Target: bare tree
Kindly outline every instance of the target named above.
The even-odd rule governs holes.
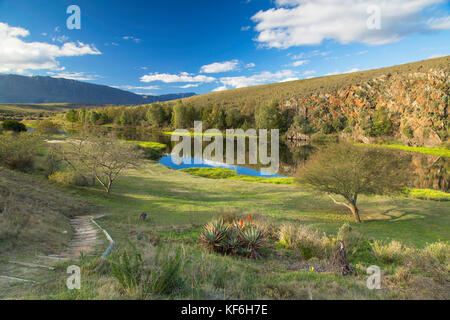
[[[409,162],[408,158],[399,153],[381,149],[356,146],[346,143],[341,143],[328,146],[313,155],[306,165],[297,172],[296,181],[301,184],[326,193],[332,199],[334,203],[347,207],[352,213],[356,221],[361,223],[357,201],[360,194],[370,195],[395,193],[401,190],[406,184],[408,180],[408,173],[406,169]],[[339,195],[343,197],[345,201],[337,201],[332,195]]]
[[[90,176],[94,182],[96,181],[104,188],[107,193],[110,193],[113,183],[124,170],[138,167],[141,163],[143,156],[143,152],[134,145],[119,141],[113,134],[109,134],[99,133],[95,134],[89,133],[84,133],[75,139],[69,140],[68,148],[62,148],[62,157],[69,165],[69,166],[86,179]]]

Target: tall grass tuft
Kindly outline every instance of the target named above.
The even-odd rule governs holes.
[[[329,252],[328,248],[331,243],[327,237],[322,237],[317,230],[315,230],[308,226],[302,225],[295,226],[290,224],[285,224],[280,227],[279,232],[278,245],[279,245],[285,248],[294,248],[299,249],[304,259],[308,260],[313,257],[324,258],[328,256]]]
[[[118,281],[123,292],[130,297],[136,297],[142,299],[146,299],[153,295],[157,296],[174,294],[177,290],[183,288],[183,280],[181,276],[185,263],[184,257],[180,248],[176,249],[173,255],[166,249],[158,248],[152,264],[148,265],[145,264],[140,253],[132,246],[130,253],[125,250],[111,258],[111,270],[112,274]]]
[[[412,253],[412,249],[409,248],[400,242],[396,241],[388,242],[390,243],[385,243],[377,240],[372,242],[371,246],[374,253],[377,259],[381,262],[387,264],[400,264],[405,261],[406,256]]]

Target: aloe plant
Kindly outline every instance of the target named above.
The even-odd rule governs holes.
[[[248,256],[251,258],[256,258],[260,256],[259,251],[264,245],[264,233],[259,227],[252,225],[246,227],[239,230],[239,234],[242,241],[244,247],[248,249]]]
[[[211,222],[204,226],[201,237],[201,240],[206,246],[215,251],[221,250],[223,247],[224,241],[228,231],[229,227],[223,220],[217,220],[212,222]]]
[[[259,227],[250,223],[250,218],[248,224],[244,224],[242,220],[237,220],[229,224],[224,222],[223,220],[218,220],[211,222],[204,226],[201,237],[201,241],[211,250],[225,254],[232,254],[239,255],[251,258],[256,258],[260,256],[259,250],[263,247],[265,235],[264,231]]]

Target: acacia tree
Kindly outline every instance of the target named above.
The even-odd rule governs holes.
[[[95,134],[89,133],[85,133],[75,139],[70,139],[68,148],[62,148],[62,158],[80,175],[87,179],[87,175],[91,175],[91,178],[96,181],[104,188],[107,193],[110,193],[113,183],[124,170],[138,167],[143,157],[143,151],[139,149],[134,145],[119,141],[113,134],[105,134],[101,133]]]
[[[328,146],[319,151],[311,157],[304,167],[297,172],[296,181],[301,184],[326,193],[332,199],[335,204],[341,205],[347,207],[352,213],[357,223],[361,222],[357,202],[359,194],[370,195],[379,195],[393,193],[400,191],[407,184],[408,176],[407,165],[409,161],[407,157],[387,150],[357,146],[345,143],[341,143]],[[345,201],[338,201],[332,195],[338,195],[343,197]]]

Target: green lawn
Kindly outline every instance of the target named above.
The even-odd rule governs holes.
[[[138,141],[124,140],[125,142],[132,143],[145,148],[149,148],[157,150],[165,149],[167,146],[167,145],[160,143],[156,142],[144,141]]]
[[[189,174],[206,178],[215,179],[226,179],[243,181],[264,183],[275,184],[282,184],[291,185],[295,183],[292,177],[275,177],[271,178],[265,177],[255,176],[239,175],[233,170],[225,168],[189,168],[187,169],[181,169],[180,171],[189,173]]]
[[[105,195],[100,188],[78,189],[78,194],[83,198],[103,206],[108,215],[104,220],[113,233],[128,226],[138,225],[138,214],[144,211],[148,213],[150,224],[159,228],[200,225],[224,213],[231,211],[245,216],[249,214],[265,217],[272,220],[276,223],[287,222],[311,224],[326,232],[335,233],[343,223],[349,222],[360,232],[375,239],[392,239],[421,246],[428,242],[440,240],[450,240],[449,217],[450,202],[427,201],[402,197],[362,197],[359,203],[363,223],[359,225],[353,223],[353,219],[345,208],[334,205],[329,198],[319,194],[313,194],[294,185],[282,185],[250,182],[227,179],[209,179],[170,169],[156,163],[150,163],[138,170],[131,171],[125,176],[121,177],[113,187],[112,195]]]
[[[173,247],[182,247],[185,265],[181,274],[184,282],[181,289],[161,298],[184,299],[377,299],[410,297],[447,299],[449,294],[441,283],[430,291],[414,291],[416,287],[407,291],[398,285],[387,290],[373,291],[366,288],[366,268],[373,264],[379,265],[387,276],[395,282],[396,265],[384,264],[368,253],[352,255],[352,264],[359,274],[355,276],[342,276],[319,270],[325,262],[316,258],[304,260],[298,250],[278,248],[275,240],[268,238],[264,258],[256,260],[210,253],[201,244],[199,240],[203,224],[226,214],[233,214],[244,219],[250,214],[254,220],[264,221],[272,226],[288,223],[294,225],[308,224],[331,236],[336,235],[338,229],[347,222],[366,238],[381,240],[397,240],[408,245],[423,248],[427,243],[450,240],[449,215],[450,201],[429,201],[400,197],[361,197],[359,202],[363,223],[355,224],[350,214],[323,195],[315,194],[294,185],[260,183],[249,181],[205,178],[167,168],[155,162],[147,161],[140,169],[127,171],[113,186],[112,193],[108,195],[100,187],[58,187],[72,197],[71,201],[91,208],[90,215],[106,215],[97,220],[109,233],[116,242],[115,254],[125,248],[130,251],[130,242],[143,254],[144,260],[152,263],[156,246],[163,246],[163,251],[173,255]],[[59,266],[53,275],[40,278],[41,284],[15,286],[13,298],[66,299],[116,299],[137,298],[133,293],[124,294],[111,274],[101,268],[102,264],[93,257],[84,261],[66,262],[82,266],[83,285],[81,291],[69,291],[65,286],[67,265]],[[419,279],[430,286],[436,281],[426,274]],[[140,221],[139,216],[143,211],[148,214],[147,222]],[[162,296],[152,296],[156,299]]]

